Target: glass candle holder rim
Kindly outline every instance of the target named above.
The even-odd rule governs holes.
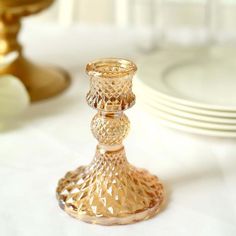
[[[112,79],[117,78],[121,78],[133,76],[136,72],[137,70],[137,66],[131,61],[127,59],[115,58],[101,58],[103,59],[98,59],[91,62],[87,64],[86,68],[86,72],[88,76],[99,78]],[[113,68],[117,68],[117,70],[108,71],[106,68],[109,69],[112,67],[111,64],[114,64]]]

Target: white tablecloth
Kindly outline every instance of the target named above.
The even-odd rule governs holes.
[[[125,236],[164,235],[186,236],[193,235],[236,236],[236,151],[235,140],[204,137],[191,135],[160,127],[152,116],[145,112],[137,100],[137,105],[126,113],[131,121],[132,129],[125,143],[129,161],[137,166],[146,168],[160,177],[165,184],[168,196],[167,206],[161,213],[152,219],[132,225],[107,227],[87,224],[76,220],[70,217],[59,208],[55,196],[55,189],[58,181],[66,172],[91,161],[94,155],[96,142],[90,131],[90,121],[96,112],[86,105],[85,96],[88,89],[88,80],[84,73],[84,65],[93,58],[113,56],[126,57],[133,59],[137,57],[134,44],[133,32],[102,27],[90,28],[85,27],[59,28],[52,25],[36,26],[28,26],[23,31],[22,40],[27,47],[26,52],[28,56],[44,63],[54,63],[64,67],[71,73],[73,80],[71,87],[61,96],[31,106],[25,114],[13,125],[0,134],[0,236],[49,236],[56,235],[61,236],[120,235]]]

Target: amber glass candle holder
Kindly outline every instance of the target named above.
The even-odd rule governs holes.
[[[65,177],[59,181],[57,192],[57,197],[59,201],[59,205],[70,215],[76,218],[87,222],[105,225],[120,224],[126,224],[150,218],[158,212],[163,204],[164,200],[164,193],[163,186],[159,181],[157,177],[142,169],[138,169],[132,165],[127,161],[124,146],[122,145],[123,139],[127,136],[130,125],[129,119],[124,113],[125,110],[133,106],[135,102],[135,96],[132,91],[132,79],[137,69],[135,64],[130,61],[122,59],[103,59],[88,64],[86,70],[90,78],[90,90],[87,95],[87,101],[90,106],[98,111],[92,120],[91,125],[91,129],[94,136],[99,142],[97,146],[95,156],[92,162],[87,166],[80,167],[73,171],[67,173]]]
[[[53,2],[53,0],[0,0],[0,64],[6,65],[0,67],[0,75],[9,74],[17,76],[24,84],[30,95],[32,101],[36,101],[53,96],[63,91],[69,84],[69,75],[62,69],[51,67],[41,67],[32,63],[23,56],[22,48],[17,39],[21,26],[20,22],[22,17],[36,13],[50,6]]]

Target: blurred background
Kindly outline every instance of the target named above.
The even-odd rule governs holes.
[[[120,27],[132,29],[149,31],[150,39],[143,39],[143,43],[144,47],[153,46],[157,43],[155,40],[160,39],[176,41],[180,40],[185,43],[189,43],[189,41],[194,41],[202,40],[207,36],[212,36],[216,40],[231,39],[235,39],[235,28],[234,23],[236,19],[236,2],[233,0],[128,0],[101,0],[97,1],[93,0],[57,0],[50,9],[32,17],[31,22],[51,22],[64,26],[69,26],[78,24],[87,25],[100,26],[109,25],[115,27]],[[178,38],[172,37],[178,32]]]
[[[20,37],[25,57],[37,63],[59,66],[70,74],[71,82],[67,90],[59,96],[27,105],[27,110],[9,126],[0,133],[0,183],[2,187],[0,218],[2,235],[36,235],[105,235],[127,235],[132,236],[157,235],[236,236],[236,212],[235,204],[236,194],[236,158],[235,144],[236,132],[236,27],[236,0],[55,0],[51,7],[29,17],[24,17]],[[85,67],[88,62],[101,57],[122,57],[130,59],[138,64],[138,72],[133,84],[138,103],[127,112],[132,128],[128,137],[125,141],[129,161],[158,175],[166,185],[168,199],[166,208],[160,216],[148,221],[130,226],[111,228],[97,227],[72,220],[59,209],[55,197],[56,183],[66,172],[82,164],[86,164],[92,159],[97,142],[89,130],[91,120],[96,111],[88,107],[85,97],[89,89],[89,80],[85,74]],[[6,107],[15,110],[19,98],[15,97],[15,104],[12,100],[19,86],[12,90],[12,84],[6,88],[0,84],[0,100],[4,101]],[[41,81],[51,78],[38,73]],[[0,25],[0,29],[8,31],[8,28]],[[7,94],[9,103],[5,103]],[[37,74],[30,71],[30,76]],[[3,39],[3,49],[6,44]],[[5,92],[11,89],[11,93]]]

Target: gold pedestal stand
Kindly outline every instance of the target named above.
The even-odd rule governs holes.
[[[5,0],[0,0],[0,61],[4,65],[0,67],[0,75],[9,74],[15,75],[17,77],[23,82],[28,91],[32,101],[36,101],[48,98],[61,92],[68,87],[70,80],[69,75],[62,69],[50,67],[48,68],[38,66],[33,64],[24,57],[22,53],[22,48],[17,39],[18,34],[20,30],[20,23],[21,17],[36,13],[46,8],[53,3],[53,0],[13,0],[9,1]],[[4,64],[12,55],[16,58],[5,65]]]
[[[127,136],[130,125],[128,118],[123,111],[131,107],[135,101],[135,96],[132,91],[132,78],[136,71],[136,67],[132,62],[121,59],[104,59],[92,63],[87,66],[87,72],[90,77],[90,90],[87,96],[87,101],[90,106],[98,110],[98,112],[93,119],[91,125],[91,129],[95,138],[99,141],[94,159],[90,165],[80,167],[74,171],[68,172],[64,178],[59,181],[57,192],[57,197],[59,201],[59,205],[70,215],[76,218],[87,222],[105,225],[122,224],[127,224],[150,218],[158,212],[163,204],[164,200],[164,191],[163,186],[159,181],[157,177],[144,170],[136,168],[127,161],[123,144],[122,146],[123,139]]]

